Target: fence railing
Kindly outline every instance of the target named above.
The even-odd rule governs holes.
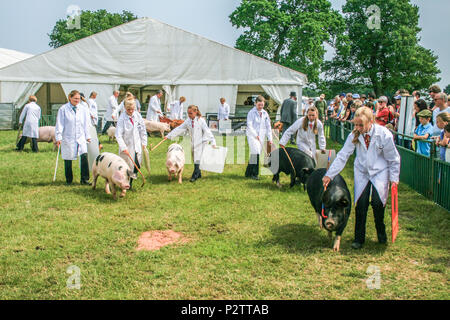
[[[423,141],[431,144],[430,152],[430,156],[425,156],[414,151],[397,144],[397,149],[401,157],[401,166],[400,181],[411,187],[411,188],[442,207],[450,211],[450,163],[441,161],[435,157],[437,154],[434,142],[430,141]],[[353,131],[353,124],[349,122],[342,122],[333,119],[326,121],[327,131],[330,139],[340,144],[344,144],[348,136]],[[395,139],[398,144],[413,138],[408,136],[392,132],[396,135]]]

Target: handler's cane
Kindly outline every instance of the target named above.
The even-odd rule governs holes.
[[[22,128],[22,124],[20,124],[18,130],[16,141],[16,146],[18,144],[21,130]]]
[[[54,182],[56,181],[56,177],[58,165],[59,157],[60,149],[61,145],[59,145],[58,148],[58,150],[56,162],[54,174],[53,181]]]
[[[124,152],[130,159],[134,165],[135,167],[141,175],[143,179],[143,183],[141,187],[145,186],[146,180],[140,169],[138,167],[133,159],[129,153],[128,150],[125,150]]]
[[[152,152],[157,149],[160,145],[166,141],[166,139],[163,140],[159,143],[153,148],[150,150]]]

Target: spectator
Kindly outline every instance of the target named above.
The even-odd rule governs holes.
[[[347,121],[353,122],[356,111],[358,109],[361,107],[362,107],[362,102],[359,100],[357,100],[350,106],[349,115],[347,119]]]
[[[418,153],[426,156],[430,156],[430,143],[424,141],[429,141],[433,131],[433,127],[430,123],[430,121],[432,114],[430,110],[422,110],[418,115],[421,123],[415,131],[414,136],[414,140],[418,140],[416,149]]]
[[[439,114],[445,112],[450,112],[450,107],[447,106],[447,103],[448,99],[446,94],[444,93],[439,93],[434,95],[435,108],[433,112],[433,136],[437,136],[439,135],[441,131],[437,126],[436,119]]]
[[[420,97],[420,92],[416,90],[417,91],[414,91],[412,95],[413,95],[415,101],[419,100],[421,96]]]
[[[346,117],[346,114],[348,106],[348,101],[345,97],[341,102],[341,105],[339,111],[337,115],[337,120],[341,121],[345,121]]]
[[[445,126],[444,131],[444,136],[447,140],[448,138],[449,144],[447,146],[446,152],[446,156],[445,158],[446,162],[450,162],[450,123],[449,123]]]
[[[382,96],[378,99],[379,109],[376,114],[376,122],[378,125],[385,126],[392,121],[393,117],[393,115],[391,111],[387,105],[388,101],[388,99],[386,96]]]
[[[352,93],[348,93],[346,96],[346,97],[348,103],[348,107],[350,107],[353,102],[353,95]]]
[[[367,106],[366,105],[367,96],[364,94],[362,94],[360,98],[360,102],[361,101],[363,106]]]
[[[438,127],[441,131],[440,135],[439,136],[436,140],[436,144],[439,148],[440,152],[440,159],[441,161],[445,161],[446,150],[449,143],[449,139],[445,137],[445,132],[444,128],[450,123],[450,113],[446,112],[445,112],[438,114],[436,122]]]
[[[429,92],[432,102],[431,100],[430,107],[429,105],[430,110],[434,111],[435,107],[435,101],[434,103],[435,95],[442,92],[441,88],[437,85],[434,85],[429,88]]]
[[[366,106],[371,109],[374,113],[375,115],[377,110],[376,107],[376,103],[378,103],[374,100],[376,99],[375,93],[372,92],[368,94],[368,101],[366,101]]]
[[[428,108],[428,106],[425,100],[421,99],[414,101],[414,108],[415,112],[414,114],[416,119],[416,123],[415,128],[417,128],[420,124],[418,113],[419,113],[423,110],[427,110]]]
[[[315,102],[315,107],[317,108],[319,115],[319,119],[322,123],[323,122],[324,116],[325,113],[326,115],[326,103],[324,99],[325,99],[325,94],[321,94],[318,101]]]
[[[297,121],[297,96],[296,92],[291,92],[289,98],[284,100],[282,104],[280,113],[281,117],[281,122],[283,123],[283,127],[282,134],[283,135],[288,128],[295,122]],[[293,144],[295,143],[292,139],[291,142]],[[263,99],[264,101],[265,103],[265,99]]]

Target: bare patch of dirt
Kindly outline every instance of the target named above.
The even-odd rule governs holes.
[[[154,251],[158,250],[163,247],[172,244],[183,244],[189,241],[185,236],[172,230],[161,231],[157,230],[155,231],[151,231],[143,233],[140,237],[138,241],[138,246],[136,250],[139,251]]]

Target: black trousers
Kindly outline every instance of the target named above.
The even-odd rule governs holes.
[[[372,199],[370,203],[373,209],[376,230],[379,241],[386,241],[387,236],[384,221],[385,207],[382,202],[376,189],[369,180],[369,182],[366,187],[358,201],[356,205],[355,211],[356,215],[355,230],[355,242],[362,244],[365,242],[366,226],[367,214],[369,205],[369,201],[371,190],[372,192]]]
[[[114,125],[114,121],[107,121],[102,131],[103,136],[105,134],[106,134],[107,131],[111,125]]]
[[[81,155],[81,169],[80,167],[81,173],[81,182],[88,182],[90,178],[89,172],[88,157],[87,153]],[[70,184],[71,183],[73,182],[72,160],[65,160],[64,162],[65,172],[66,182]]]
[[[141,168],[141,166],[138,160],[137,153],[135,153],[134,162],[135,160],[136,165],[140,170]],[[130,191],[132,188],[133,180],[135,179],[130,179],[130,183],[129,181],[130,187]],[[138,171],[136,167],[135,166],[133,171],[136,175],[138,172]]]
[[[17,145],[17,150],[22,151],[24,148],[24,146],[28,137],[24,136],[22,136]],[[37,152],[39,151],[38,148],[37,138],[31,138],[31,144],[32,150],[33,152]]]
[[[201,175],[200,164],[198,163],[194,163],[194,171],[191,178],[194,179],[198,179],[202,177]]]
[[[257,177],[259,174],[259,167],[260,155],[258,154],[251,154],[250,157],[248,165],[246,170],[245,177]]]

